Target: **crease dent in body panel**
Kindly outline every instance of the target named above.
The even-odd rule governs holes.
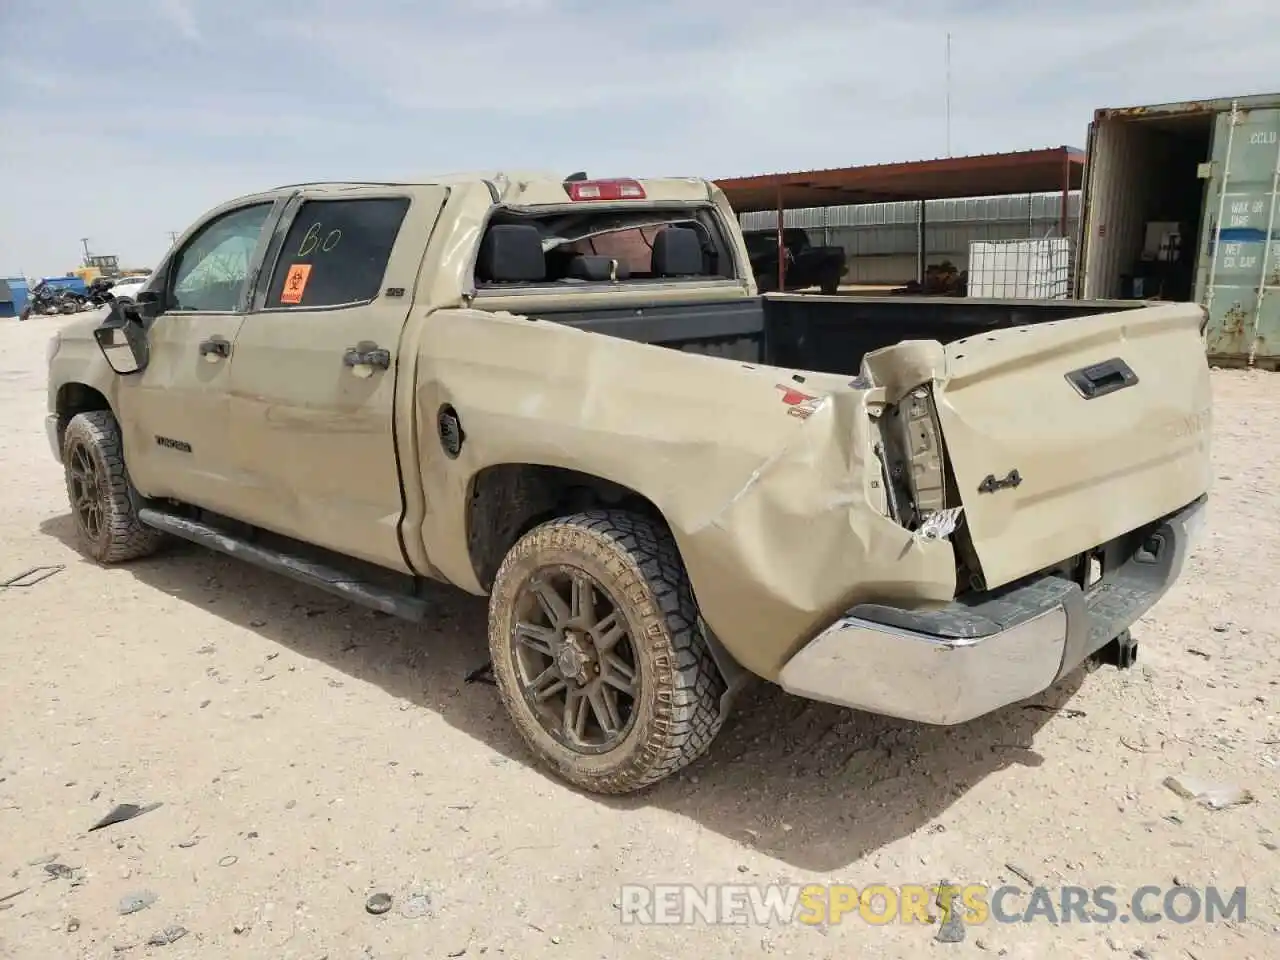
[[[701,607],[710,626],[747,668],[770,679],[803,642],[856,603],[868,600],[937,603],[949,602],[954,592],[954,556],[950,542],[927,538],[901,527],[874,507],[880,467],[868,458],[874,429],[866,403],[869,391],[844,391],[826,396],[788,439],[706,523],[686,530],[682,545]],[[749,638],[768,632],[772,643],[754,645]],[[739,585],[737,598],[725,595],[735,583]]]
[[[454,404],[469,438],[457,460],[423,456],[422,478],[428,506],[423,521],[424,540],[435,547],[434,566],[455,583],[482,593],[471,564],[464,518],[469,479],[494,464],[540,464],[584,472],[635,490],[658,508],[676,539],[705,622],[742,666],[772,680],[795,649],[855,603],[868,599],[910,602],[950,601],[954,590],[954,556],[947,541],[915,543],[914,535],[880,512],[880,468],[874,461],[866,390],[847,390],[848,376],[805,374],[808,394],[829,397],[805,417],[791,414],[777,387],[795,372],[767,366],[749,366],[596,334],[561,325],[465,310],[436,312],[420,341],[421,365],[417,388],[424,451],[438,444],[433,425],[439,403]]]
[[[741,500],[747,496],[790,456],[811,457],[822,454],[819,449],[796,450],[797,445],[812,445],[816,435],[808,428],[812,420],[833,404],[832,395],[820,397],[810,408],[811,412],[803,424],[797,424],[797,428],[782,446],[749,475],[745,483],[707,522],[712,526],[723,526],[725,515]],[[856,499],[852,494],[843,494],[832,498],[831,505],[848,505]]]

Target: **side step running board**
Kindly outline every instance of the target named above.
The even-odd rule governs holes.
[[[212,525],[150,507],[143,507],[138,512],[139,519],[146,525],[310,585],[347,600],[406,620],[420,622],[426,619],[431,606],[427,600],[363,581],[350,574],[317,562],[260,546],[230,534]]]

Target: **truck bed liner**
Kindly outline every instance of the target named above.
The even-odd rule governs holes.
[[[865,353],[906,340],[937,340],[945,344],[990,330],[1114,312],[1149,305],[1142,301],[1023,301],[971,298],[830,296],[798,294],[771,294],[751,299],[564,309],[530,309],[529,315],[595,333],[697,353],[707,353],[738,360],[827,373],[857,373]]]

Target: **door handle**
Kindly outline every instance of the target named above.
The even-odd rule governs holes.
[[[1140,380],[1137,375],[1123,359],[1117,357],[1066,374],[1066,379],[1085,400],[1097,398],[1134,385]]]
[[[230,357],[231,351],[231,344],[229,341],[217,338],[213,338],[208,340],[202,341],[199,345],[199,352],[201,356],[209,359]]]
[[[343,363],[348,367],[366,366],[384,370],[389,368],[391,361],[390,352],[370,343],[362,343],[346,350],[343,357]]]

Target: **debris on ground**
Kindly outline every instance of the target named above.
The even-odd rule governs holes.
[[[12,907],[11,901],[29,889],[25,887],[0,895],[0,910],[4,909],[8,909]]]
[[[118,914],[123,915],[129,915],[148,908],[156,902],[158,898],[154,891],[144,890],[133,894],[129,894],[121,898],[118,904]]]
[[[150,946],[162,946],[171,944],[184,937],[188,933],[187,929],[181,926],[176,925],[167,927],[151,936],[146,943]]]
[[[1253,802],[1255,798],[1250,791],[1230,784],[1212,782],[1188,775],[1178,775],[1165,778],[1162,784],[1184,799],[1195,801],[1212,810],[1220,810],[1229,807]]]
[[[425,893],[415,893],[405,899],[400,908],[401,915],[407,919],[418,919],[430,915],[432,911],[432,901],[430,895]]]
[[[954,943],[963,942],[965,938],[965,927],[958,904],[961,889],[950,881],[942,881],[939,885],[935,903],[942,911],[943,921],[935,935],[935,940],[944,943]]]
[[[140,805],[128,803],[118,805],[99,821],[89,828],[89,833],[109,826],[135,818],[141,815],[152,811],[163,805],[159,801],[145,805]]]
[[[1026,710],[1034,710],[1046,713],[1057,713],[1071,719],[1086,717],[1087,713],[1083,710],[1068,708],[1062,708],[1044,704],[1027,704],[1022,708]]]
[[[478,682],[492,685],[496,685],[496,678],[494,677],[492,663],[488,662],[468,673],[464,678],[464,682],[469,683],[474,683]]]
[[[7,579],[0,582],[0,589],[30,587],[49,578],[65,569],[65,563],[33,567]]]
[[[1037,886],[1036,882],[1030,874],[1016,865],[1011,863],[1006,863],[1005,866],[1010,872],[1032,887]]]
[[[52,878],[69,879],[74,876],[74,868],[56,861],[44,865],[44,871]]]
[[[368,898],[365,905],[367,912],[374,915],[381,915],[387,913],[391,908],[393,900],[390,894],[384,893],[375,893]]]

